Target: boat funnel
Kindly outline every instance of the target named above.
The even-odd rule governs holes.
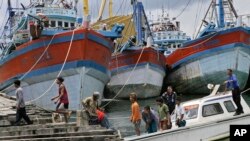
[[[153,41],[152,36],[148,36],[147,39],[147,43],[146,47],[152,47],[153,43]]]
[[[91,20],[91,16],[89,15],[87,16],[85,16],[82,24],[83,28],[89,28],[90,26],[89,27]]]
[[[180,30],[180,22],[178,21],[176,21],[176,26],[177,30]]]
[[[237,21],[237,27],[243,26],[242,25],[242,16],[238,16]]]

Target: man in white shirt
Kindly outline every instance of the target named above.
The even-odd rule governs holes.
[[[15,80],[14,83],[15,89],[16,87],[16,93],[15,91],[17,103],[16,104],[16,110],[17,108],[16,115],[16,120],[15,125],[19,125],[22,118],[29,124],[33,124],[33,123],[27,115],[26,112],[24,99],[23,90],[20,86],[21,83],[20,80]]]
[[[183,107],[180,105],[181,101],[181,99],[182,98],[178,97],[176,99],[175,113],[176,125],[179,127],[184,127],[186,125],[186,121],[184,120],[184,116],[185,112]]]

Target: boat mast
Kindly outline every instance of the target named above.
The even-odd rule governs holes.
[[[138,44],[140,45],[144,44],[142,43],[147,40],[147,37],[152,35],[149,24],[148,23],[147,16],[146,16],[142,2],[138,2],[137,0],[131,0],[131,4],[133,5],[133,12],[134,10],[133,18],[135,23],[136,31],[136,39]]]
[[[9,22],[9,28],[10,32],[11,32],[13,25],[13,18],[14,14],[13,9],[11,5],[11,1],[9,0],[8,1],[8,7],[7,8],[9,12],[9,20],[8,18]]]
[[[83,0],[83,9],[84,15],[86,18],[89,14],[89,7],[88,0]]]
[[[99,10],[99,14],[97,20],[98,21],[102,20],[102,17],[104,10],[105,5],[107,0],[102,0],[102,2]]]
[[[223,0],[217,0],[216,3],[218,15],[218,27],[220,28],[224,28],[225,26],[224,10],[223,4]]]
[[[109,0],[109,18],[113,17],[113,0]]]
[[[196,35],[195,37],[196,39],[201,31],[202,26],[205,25],[205,27],[212,24],[217,23],[217,27],[215,28],[221,29],[234,25],[235,25],[235,20],[239,17],[232,3],[232,0],[211,0],[211,2],[207,11],[204,17]],[[208,15],[210,12],[211,16],[208,20]]]

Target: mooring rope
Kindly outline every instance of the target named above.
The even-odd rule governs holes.
[[[57,34],[54,34],[49,43],[43,52],[33,65],[22,77],[17,80],[21,80],[20,81],[23,79],[30,73],[39,62],[47,51],[51,44],[54,38]],[[5,91],[9,89],[14,85],[12,83],[11,85],[0,91],[0,92],[4,93],[2,92]]]
[[[72,45],[75,32],[75,30],[73,30],[71,39],[69,47],[65,58],[62,66],[57,76],[58,78],[60,76],[64,68],[70,52]],[[41,98],[46,94],[49,92],[56,82],[56,79],[55,79],[48,89],[42,94],[38,97],[32,100],[25,102],[28,104]]]
[[[111,100],[112,101],[110,101],[103,106],[101,107],[104,108],[112,102],[113,100],[114,99],[120,94],[128,83],[137,66],[138,65],[141,58],[144,50],[146,47],[142,47],[140,54],[135,65],[129,75],[128,79],[127,79],[122,87],[117,93]]]

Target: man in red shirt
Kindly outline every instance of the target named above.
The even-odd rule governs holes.
[[[59,89],[59,95],[52,98],[51,100],[54,101],[55,99],[55,104],[57,104],[56,108],[56,112],[62,114],[64,114],[66,124],[68,121],[69,117],[71,113],[72,112],[68,110],[69,106],[68,94],[64,84],[63,83],[64,79],[62,77],[58,77],[56,81],[57,85],[58,83]]]

